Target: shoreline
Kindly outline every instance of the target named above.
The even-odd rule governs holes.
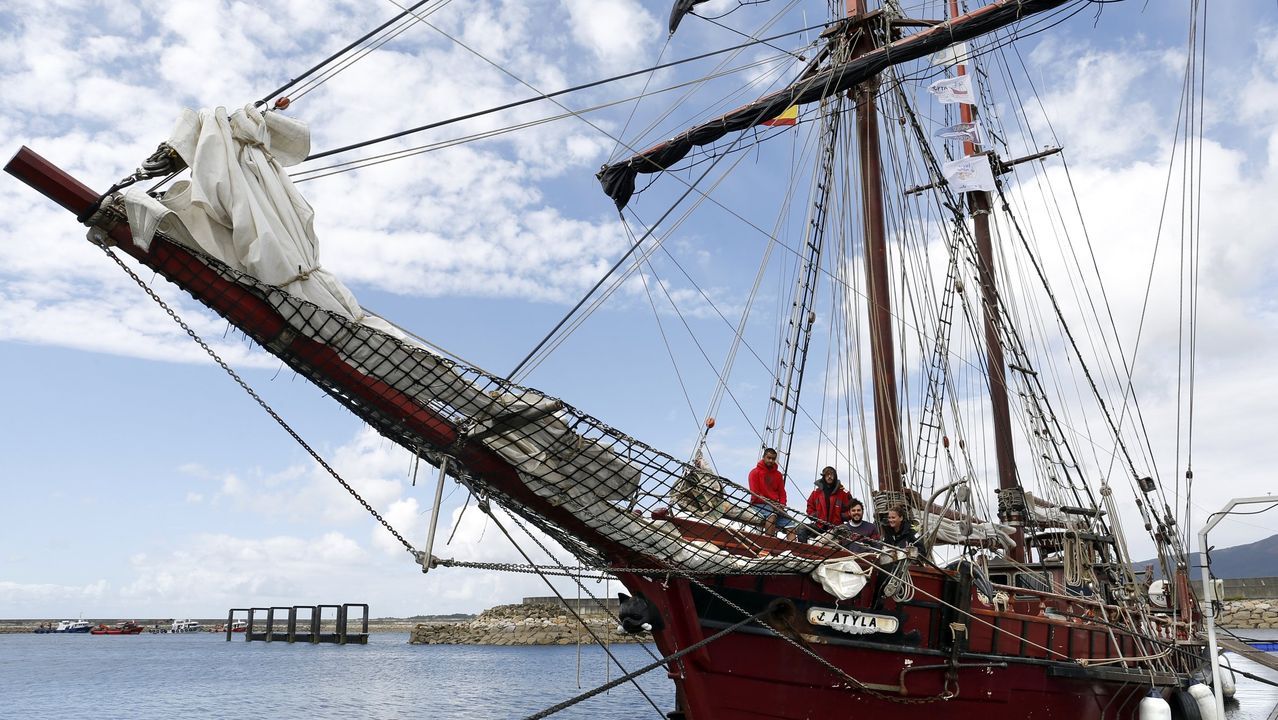
[[[394,632],[411,633],[418,625],[438,623],[447,624],[465,621],[470,618],[450,619],[420,619],[387,618],[375,620],[369,619],[368,630],[369,634]],[[43,623],[52,623],[56,626],[59,620],[37,619],[0,619],[0,635],[32,633]],[[149,629],[157,626],[162,629],[168,629],[174,620],[170,618],[93,618],[89,620],[94,626],[99,624],[114,625],[131,619]],[[205,627],[198,634],[225,634],[224,630],[210,630],[209,628],[225,624],[227,619],[223,617],[215,620],[194,618]],[[255,617],[255,627],[264,627],[265,618],[259,621]],[[331,626],[332,618],[326,618],[325,624]],[[171,634],[145,632],[141,634]]]
[[[410,644],[508,645],[550,645],[595,644],[595,635],[605,643],[633,643],[649,639],[651,634],[630,635],[619,631],[614,620],[606,614],[588,612],[581,615],[589,626],[590,633],[563,606],[535,603],[494,606],[477,616],[469,615],[420,616],[412,618],[378,618],[368,620],[368,633],[408,633]],[[1270,600],[1226,600],[1220,626],[1224,629],[1239,631],[1259,629],[1278,629],[1278,602]],[[57,619],[0,619],[0,635],[33,633],[43,623],[58,623]],[[144,627],[166,629],[174,622],[172,618],[133,618]],[[200,632],[223,635],[224,631],[208,630],[226,622],[223,617],[215,619],[195,619],[206,628]],[[113,625],[131,618],[93,618],[90,623]]]
[[[619,630],[616,621],[609,615],[602,613],[582,613],[582,618],[588,626],[588,631],[564,606],[538,603],[504,605],[490,608],[471,620],[447,623],[420,623],[413,630],[409,640],[410,644],[488,645],[509,646],[595,644],[597,638],[605,644],[636,643],[652,639],[649,633],[630,635]]]

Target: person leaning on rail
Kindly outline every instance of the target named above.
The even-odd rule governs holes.
[[[843,527],[845,535],[843,541],[846,548],[854,552],[876,552],[881,538],[880,532],[875,523],[865,519],[865,507],[861,500],[854,498],[850,500],[848,521]]]
[[[883,532],[882,540],[884,544],[904,549],[915,547],[922,553],[922,545],[920,539],[911,524],[907,507],[903,504],[897,504],[890,507],[887,512],[887,522]]]

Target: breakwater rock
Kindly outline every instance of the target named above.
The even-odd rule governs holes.
[[[1220,626],[1236,629],[1278,629],[1278,600],[1266,599],[1255,600],[1224,600],[1222,612],[1217,621]]]
[[[410,639],[411,644],[535,645],[593,644],[595,640],[565,607],[546,604],[514,604],[491,607],[472,620],[452,623],[420,623],[413,629]],[[581,615],[596,636],[606,643],[637,642],[651,638],[647,633],[635,636],[618,631],[616,621],[602,612]]]

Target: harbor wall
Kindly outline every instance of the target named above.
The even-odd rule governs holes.
[[[1235,629],[1278,629],[1278,577],[1263,577],[1261,578],[1233,578],[1220,580],[1220,595],[1222,602],[1221,612],[1215,621],[1223,627]],[[1195,583],[1194,588],[1197,594],[1201,597],[1201,586]]]
[[[1216,620],[1220,626],[1233,629],[1278,629],[1278,600],[1270,599],[1250,599],[1246,600],[1227,600],[1223,602],[1223,610]]]
[[[545,603],[500,605],[485,611],[472,620],[452,623],[419,623],[412,631],[409,643],[418,644],[530,645],[560,645],[593,644],[595,640],[568,611],[564,606]],[[607,644],[634,642],[649,638],[647,634],[633,636],[619,631],[615,621],[605,614],[594,613],[582,616],[596,636]]]

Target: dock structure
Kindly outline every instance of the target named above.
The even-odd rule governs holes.
[[[1278,671],[1278,656],[1257,649],[1241,641],[1226,637],[1217,639],[1218,645],[1224,649],[1239,654],[1247,659],[1271,670]]]
[[[241,619],[244,623],[243,635],[245,641],[282,642],[290,643],[305,642],[313,644],[324,643],[343,645],[350,644],[367,644],[369,631],[369,605],[362,603],[347,603],[342,605],[284,606],[233,608],[229,610],[226,628],[226,641],[232,640],[236,622]],[[351,631],[352,610],[359,610],[359,630]],[[330,627],[324,623],[326,610],[332,610],[333,623]],[[264,625],[258,622],[264,617]]]

